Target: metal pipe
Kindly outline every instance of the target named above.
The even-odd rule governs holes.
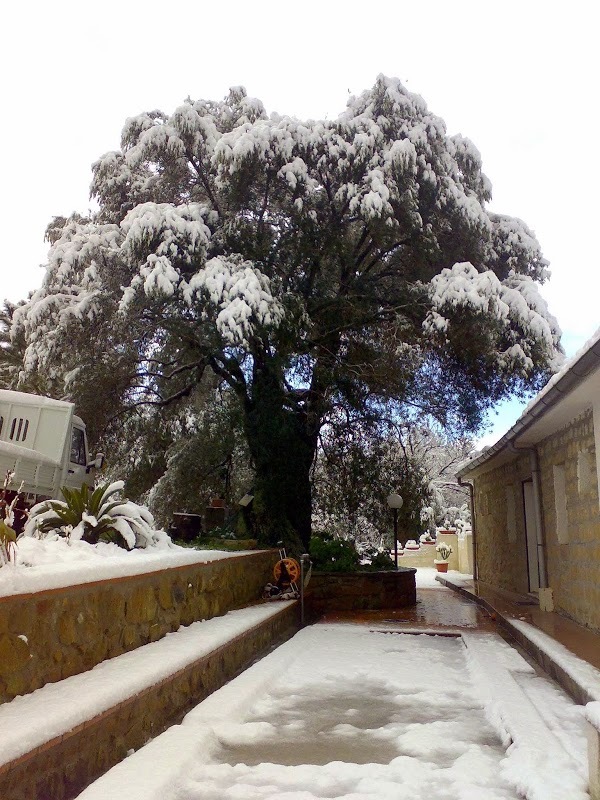
[[[304,600],[305,578],[305,561],[309,560],[309,555],[305,553],[300,556],[300,609],[301,611],[300,618],[301,627],[305,627],[305,609]]]

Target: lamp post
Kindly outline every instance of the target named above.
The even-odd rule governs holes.
[[[387,497],[387,504],[393,510],[394,524],[394,558],[396,571],[398,568],[398,510],[403,506],[403,498],[394,492]]]

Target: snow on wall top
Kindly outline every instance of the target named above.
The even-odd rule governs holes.
[[[240,557],[249,554],[243,551],[229,552],[213,550],[200,551],[171,544],[164,549],[152,548],[127,551],[113,544],[101,543],[93,546],[81,541],[53,540],[40,540],[29,537],[20,537],[17,546],[17,564],[7,564],[0,569],[0,597],[33,593],[98,581],[145,574],[171,568],[196,564],[204,564],[221,559]]]

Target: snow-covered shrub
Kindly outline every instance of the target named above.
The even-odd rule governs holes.
[[[439,555],[441,560],[446,561],[449,557],[453,550],[452,546],[445,542],[441,542],[436,545],[436,550]]]
[[[309,552],[313,567],[317,571],[331,571],[348,572],[357,570],[360,562],[359,555],[353,542],[349,540],[338,538],[326,533],[312,536],[310,540]]]
[[[61,489],[66,501],[52,500],[43,501],[32,508],[23,535],[42,537],[50,533],[57,533],[72,540],[81,540],[94,545],[101,540],[113,542],[127,549],[142,548],[153,545],[166,536],[164,532],[155,530],[154,520],[148,509],[133,502],[114,498],[123,490],[124,481],[117,481],[108,485],[100,486],[91,492],[85,484],[79,491],[66,488]]]

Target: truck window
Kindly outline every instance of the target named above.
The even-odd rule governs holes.
[[[85,466],[86,464],[85,443],[83,430],[77,428],[73,428],[72,436],[70,461],[73,463]]]

